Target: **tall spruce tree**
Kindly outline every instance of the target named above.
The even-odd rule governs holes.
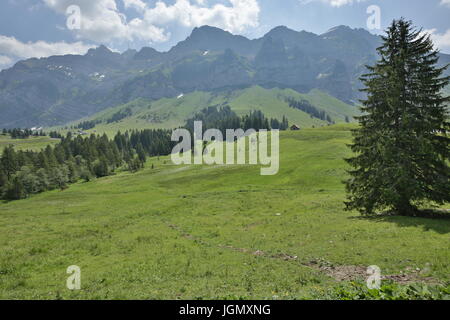
[[[14,149],[13,145],[8,145],[10,146],[5,147],[1,157],[0,161],[2,165],[2,170],[6,176],[7,180],[11,180],[14,173],[19,170],[19,164],[17,158],[17,154]]]
[[[418,206],[428,201],[440,204],[450,201],[450,169],[448,165],[449,153],[449,115],[446,108],[450,99],[441,94],[442,90],[449,82],[449,77],[443,77],[442,73],[446,68],[437,68],[438,55],[429,36],[423,34],[412,26],[411,22],[400,19],[393,22],[382,39],[384,44],[377,50],[381,58],[373,67],[368,67],[369,73],[361,78],[366,87],[367,99],[363,101],[362,114],[359,118],[360,128],[353,131],[354,142],[350,147],[356,156],[346,161],[351,165],[350,178],[347,182],[348,200],[346,204],[348,210],[358,209],[362,214],[372,214],[380,210],[389,210],[399,215],[417,215]]]

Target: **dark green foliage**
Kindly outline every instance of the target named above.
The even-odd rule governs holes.
[[[29,129],[12,129],[10,132],[11,138],[14,139],[25,139],[29,137],[32,135],[32,131]]]
[[[283,131],[288,129],[289,125],[288,121],[286,117],[287,116],[283,116],[283,118],[281,122],[277,119],[271,119],[270,121],[270,125],[271,129],[276,129],[281,130]]]
[[[51,138],[55,138],[56,140],[56,138],[60,139],[62,138],[61,134],[56,131],[53,131],[49,133],[49,135]]]
[[[136,149],[137,154],[138,158],[141,163],[145,163],[146,161],[146,154],[143,147],[141,143],[139,142]]]
[[[4,171],[1,167],[1,164],[0,166],[0,199],[2,199],[6,190],[6,185],[7,187],[8,180]]]
[[[117,152],[122,154],[126,163],[133,158],[135,153],[139,151],[141,155],[141,159],[143,160],[143,155],[152,156],[166,155],[170,154],[175,144],[175,143],[171,141],[171,130],[156,129],[156,130],[147,129],[140,131],[134,130],[130,132],[127,131],[123,134],[119,131],[114,139],[117,148]]]
[[[249,115],[245,115],[241,120],[241,124],[240,128],[242,128],[245,130],[251,129],[260,130],[262,129],[269,130],[271,129],[269,122],[269,121],[265,116],[262,111],[258,110],[251,111]],[[234,128],[232,129],[236,129],[238,128]]]
[[[288,126],[288,119],[284,116],[281,122],[277,119],[267,119],[262,112],[258,110],[250,112],[250,114],[240,117],[228,106],[212,106],[202,110],[191,118],[187,120],[185,127],[193,133],[194,127],[194,121],[202,121],[203,127],[203,131],[213,128],[221,131],[224,136],[227,129],[239,129],[241,128],[245,130],[252,129],[259,130],[263,129],[270,130],[272,129],[287,130]]]
[[[74,127],[77,129],[88,130],[93,128],[98,124],[102,122],[98,120],[92,120],[90,121],[84,121],[80,123],[76,126]]]
[[[18,169],[19,164],[18,162],[17,155],[13,147],[14,146],[6,146],[4,150],[1,158],[0,161],[2,172],[5,176],[6,176],[7,180],[11,180],[12,176],[19,168]]]
[[[14,128],[12,129],[2,129],[2,135],[10,135],[12,139],[26,139],[30,137],[31,136],[45,136],[45,134],[42,130],[30,129],[26,129]]]
[[[202,110],[191,118],[186,121],[185,127],[193,133],[194,127],[194,121],[201,121],[203,126],[203,130],[205,131],[209,129],[214,128],[218,129],[224,133],[226,129],[239,128],[241,124],[241,120],[236,114],[229,106],[212,106]]]
[[[441,91],[449,82],[449,78],[441,76],[445,68],[437,68],[438,56],[429,37],[413,29],[411,22],[400,20],[393,22],[383,39],[383,44],[378,50],[381,58],[376,65],[368,68],[370,73],[363,76],[362,80],[366,86],[367,99],[363,101],[362,116],[358,118],[361,128],[354,131],[354,143],[350,146],[357,156],[346,161],[354,168],[350,172],[351,178],[347,183],[348,196],[347,209],[356,209],[365,214],[372,214],[379,210],[389,210],[400,215],[416,215],[418,206],[426,202],[441,204],[450,201],[449,136],[450,126],[446,109],[450,97],[443,97]]]
[[[321,110],[318,109],[306,100],[296,100],[292,98],[287,98],[286,101],[292,109],[293,108],[294,108],[302,111],[308,114],[313,118],[316,118],[324,121],[328,121],[329,123],[333,123],[332,119],[331,118],[325,111]]]
[[[106,159],[102,157],[101,159],[95,161],[93,165],[93,171],[96,177],[104,177],[109,175],[109,172],[108,163]]]
[[[5,199],[10,200],[17,200],[22,199],[26,197],[26,192],[22,182],[19,178],[19,177],[15,176],[6,186]]]
[[[129,171],[134,173],[135,172],[139,171],[142,167],[143,169],[143,163],[138,157],[133,159],[132,159],[127,163],[128,169]]]
[[[123,119],[132,115],[131,107],[130,109],[129,107],[124,110],[119,111],[112,115],[113,116],[106,121],[109,125],[109,123],[118,122]]]
[[[147,156],[166,155],[170,153],[174,145],[171,141],[171,132],[167,130],[145,130],[139,131],[125,132],[125,134],[118,133],[112,141],[105,135],[101,136],[93,135],[86,138],[79,136],[73,138],[70,133],[65,137],[61,137],[61,142],[53,147],[49,146],[39,152],[27,151],[15,151],[13,146],[6,147],[0,159],[0,199],[15,200],[24,198],[31,194],[34,194],[48,190],[59,189],[64,190],[68,185],[81,179],[88,181],[95,177],[104,177],[109,175],[125,163],[128,170],[134,172],[143,168]]]

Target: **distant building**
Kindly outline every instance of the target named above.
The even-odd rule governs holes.
[[[291,131],[299,131],[300,129],[300,127],[294,124],[294,126],[293,124],[290,128]]]

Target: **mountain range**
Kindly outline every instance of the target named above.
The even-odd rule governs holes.
[[[380,37],[362,29],[352,29],[346,26],[339,26],[319,35],[304,31],[295,31],[283,26],[274,28],[261,38],[251,40],[214,27],[204,26],[194,29],[189,37],[166,52],[159,52],[149,47],[144,47],[140,51],[128,50],[122,53],[113,52],[104,45],[89,50],[85,55],[68,55],[19,61],[11,68],[0,72],[0,128],[25,127],[61,125],[94,115],[106,109],[129,103],[138,99],[157,101],[164,98],[174,98],[194,92],[233,92],[257,86],[266,89],[288,89],[304,94],[317,90],[348,104],[354,104],[361,97],[359,77],[365,72],[365,65],[372,64],[377,60],[376,48],[382,43]],[[440,64],[450,63],[450,55],[441,54]]]

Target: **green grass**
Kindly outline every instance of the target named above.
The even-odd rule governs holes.
[[[13,145],[16,150],[29,150],[38,151],[44,148],[49,144],[53,145],[59,142],[59,139],[54,139],[47,136],[41,137],[32,137],[25,139],[11,139],[10,136],[0,135],[0,150],[2,151],[4,147],[9,145]]]
[[[68,190],[43,193],[24,200],[0,204],[0,299],[206,299],[210,298],[297,299],[334,297],[328,293],[342,284],[310,264],[312,260],[335,266],[361,266],[378,265],[386,276],[417,269],[427,270],[425,275],[440,283],[449,282],[450,266],[450,221],[403,217],[361,218],[358,213],[343,211],[345,168],[343,158],[350,154],[345,145],[350,141],[349,125],[341,126],[282,133],[280,172],[275,176],[259,176],[260,166],[173,166],[168,158],[150,158],[145,170],[135,174],[123,173],[90,182],[72,185]],[[71,265],[81,266],[81,291],[69,291],[66,287],[66,268]],[[282,259],[288,255],[298,259]]]
[[[244,115],[253,110],[261,110],[269,118],[277,118],[281,120],[284,116],[288,117],[291,125],[296,124],[303,128],[318,127],[329,125],[326,121],[313,118],[305,112],[289,107],[285,99],[289,97],[308,101],[319,109],[327,112],[335,123],[344,123],[346,115],[351,119],[360,112],[355,106],[351,106],[318,90],[313,90],[307,94],[302,94],[290,89],[265,89],[258,86],[244,89],[229,91],[207,92],[195,92],[187,94],[180,98],[165,98],[155,101],[139,99],[126,104],[107,109],[88,118],[74,122],[68,125],[73,125],[85,120],[99,120],[103,122],[87,132],[106,133],[111,136],[119,130],[135,129],[176,128],[185,124],[186,120],[204,108],[211,106],[227,104],[239,115]],[[111,118],[113,114],[129,107],[132,111],[132,115],[118,122],[107,124],[106,120]]]

